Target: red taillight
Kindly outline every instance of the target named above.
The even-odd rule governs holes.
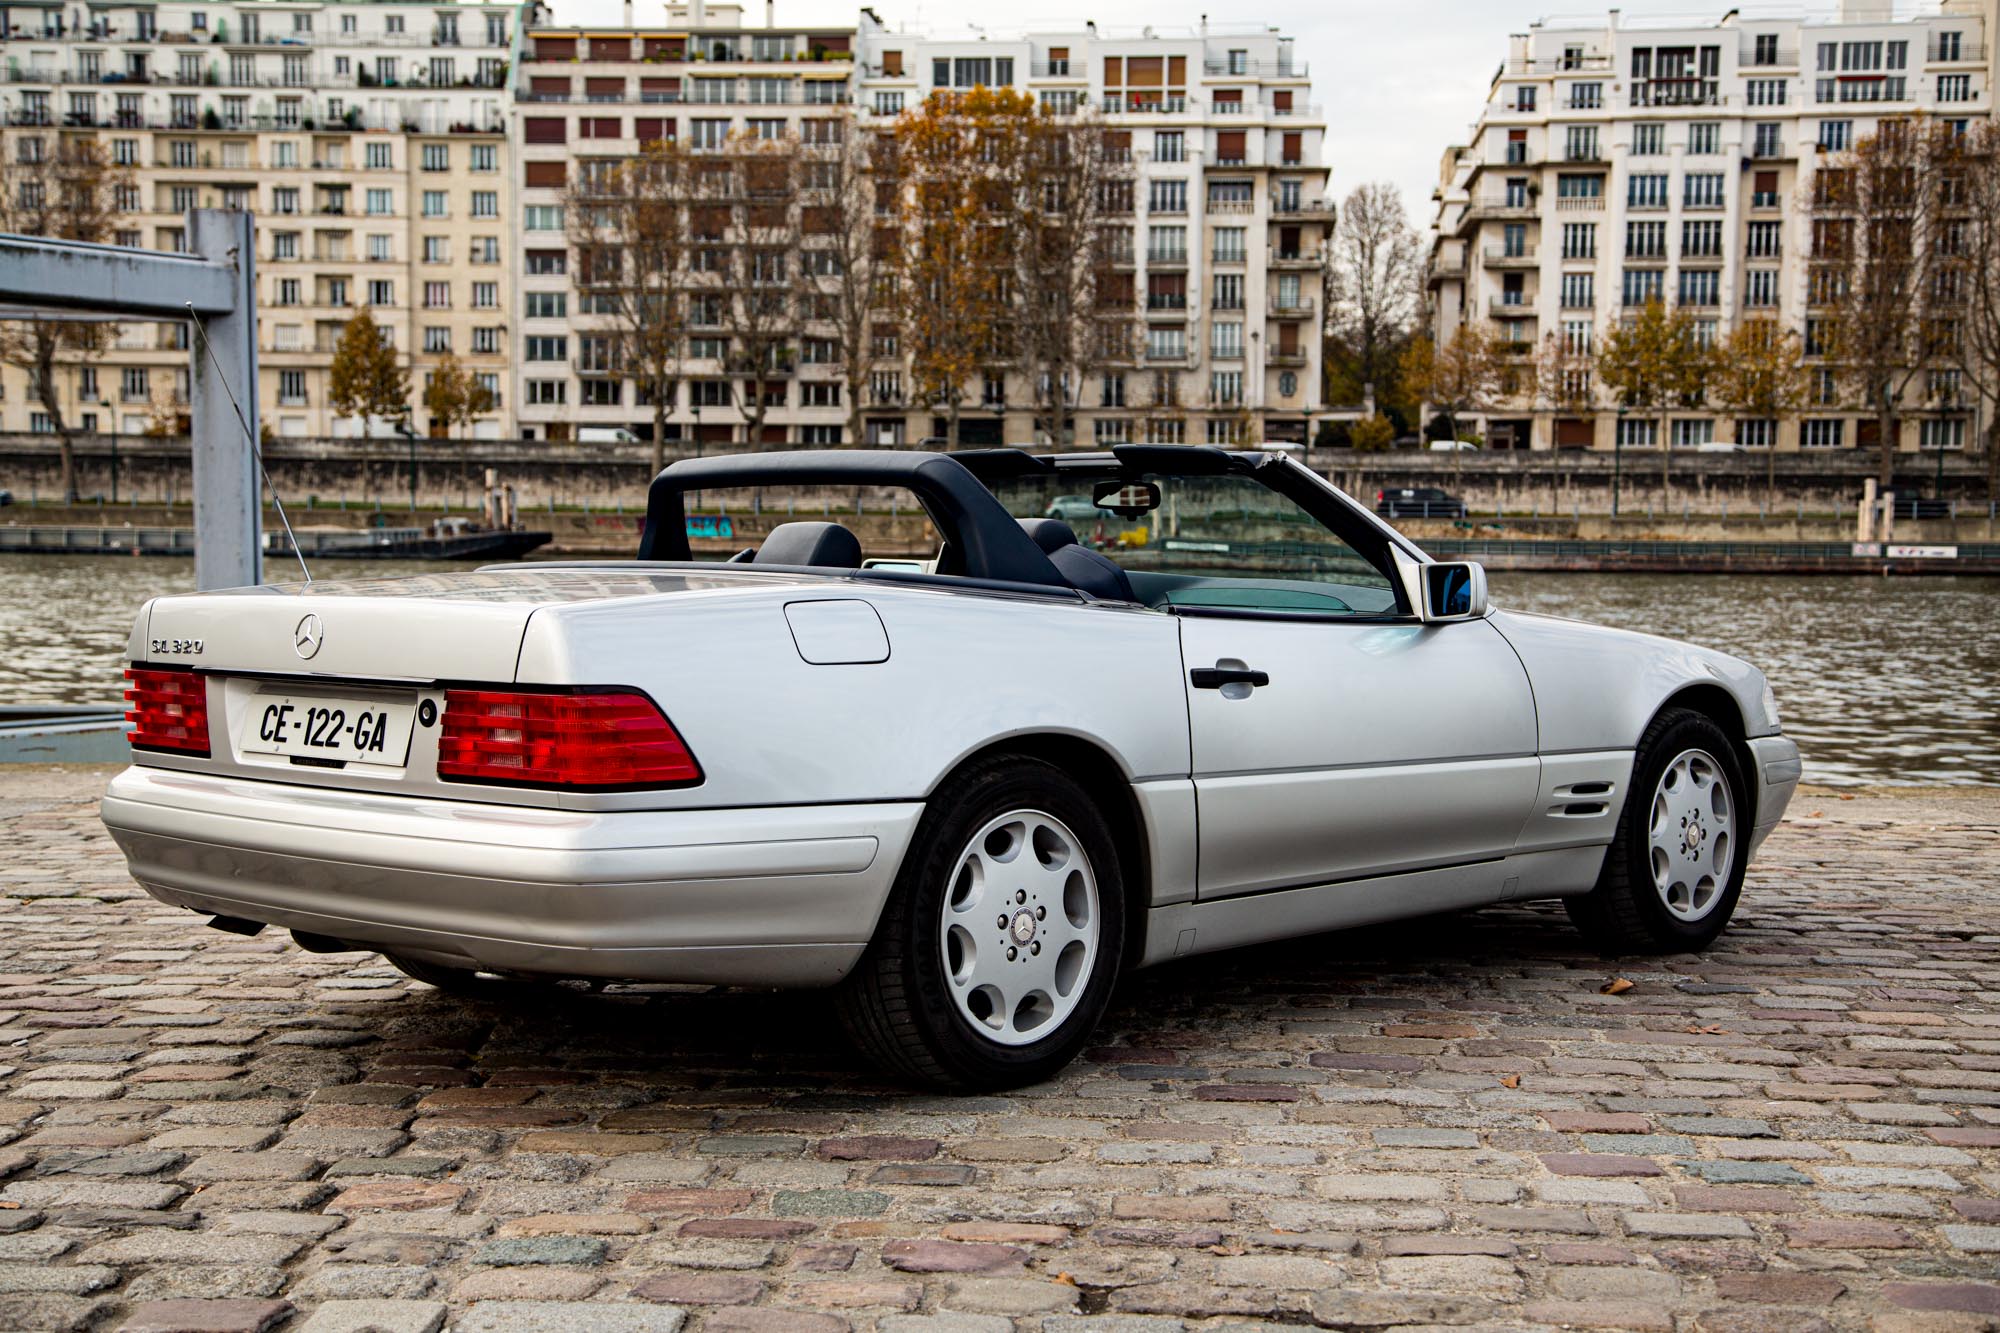
[[[1385,498],[1385,492],[1381,490],[1378,490],[1376,499],[1378,503],[1382,502]]]
[[[210,753],[205,679],[191,670],[132,668],[124,672],[129,684],[123,695],[130,706],[124,717],[135,726],[128,739],[134,748],[206,755]]]
[[[585,788],[656,787],[701,782],[701,769],[667,718],[647,696],[633,691],[540,693],[453,689],[447,691],[439,744],[438,774],[448,780]]]

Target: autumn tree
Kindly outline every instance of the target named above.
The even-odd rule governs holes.
[[[1808,377],[1802,355],[1802,342],[1797,332],[1773,318],[1747,318],[1738,322],[1719,346],[1708,379],[1707,397],[1717,406],[1732,412],[1741,420],[1769,421],[1773,432],[1778,419],[1798,412],[1808,401]],[[1766,440],[1767,486],[1775,486],[1776,433]]]
[[[804,145],[802,251],[810,322],[828,331],[846,382],[847,443],[862,442],[864,395],[874,354],[877,325],[893,319],[896,181],[893,142],[884,134],[862,125],[851,110],[839,117],[833,139]]]
[[[1422,241],[1410,223],[1398,188],[1387,182],[1374,182],[1355,187],[1342,203],[1332,239],[1324,283],[1327,372],[1336,401],[1359,401],[1370,384],[1379,403],[1396,399],[1403,355],[1415,334],[1422,311],[1425,257]]]
[[[1493,335],[1484,324],[1469,322],[1460,326],[1441,348],[1428,335],[1412,339],[1399,360],[1399,372],[1411,392],[1446,418],[1455,452],[1460,435],[1459,418],[1495,396],[1501,377],[1501,361]]]
[[[1960,143],[1958,156],[1964,184],[1964,204],[1954,215],[1944,218],[1937,234],[1941,283],[1955,293],[1960,325],[1954,359],[1960,378],[1986,407],[1984,452],[1988,501],[2000,500],[2000,128],[1979,120]]]
[[[339,339],[330,368],[329,403],[338,415],[360,417],[364,433],[371,433],[375,419],[397,420],[407,415],[410,393],[407,373],[392,341],[364,307],[347,322]]]
[[[1692,406],[1700,402],[1712,357],[1708,349],[1702,345],[1694,319],[1685,311],[1653,298],[1627,319],[1615,322],[1600,340],[1594,358],[1598,379],[1625,410],[1647,414],[1656,422],[1656,444],[1662,452],[1663,485],[1672,465],[1667,415],[1673,408]]]
[[[1938,242],[1949,217],[1962,212],[1966,177],[1956,138],[1947,125],[1893,118],[1813,173],[1808,203],[1812,231],[1806,353],[1824,358],[1865,409],[1874,413],[1878,448],[1878,484],[1891,485],[1905,393],[1918,376],[1947,358],[1957,333],[1956,312],[1940,312],[1934,305],[1938,275],[1945,267]]]
[[[1592,382],[1593,364],[1589,351],[1568,337],[1552,333],[1544,336],[1535,350],[1532,367],[1534,399],[1537,405],[1557,414],[1589,413],[1593,406]]]
[[[1031,383],[1037,425],[1058,448],[1071,441],[1073,412],[1082,384],[1093,374],[1128,359],[1137,321],[1136,301],[1124,276],[1113,271],[1108,226],[1133,186],[1127,135],[1108,130],[1100,117],[1090,113],[1056,114],[1032,108],[1014,112],[1023,141],[1015,161],[1020,172],[1011,223],[1014,345],[1018,364]]]
[[[434,429],[440,425],[448,432],[453,425],[466,426],[479,416],[495,409],[494,396],[476,374],[465,368],[454,354],[447,352],[428,373],[422,398]]]
[[[701,220],[690,207],[694,155],[672,141],[646,143],[636,158],[626,161],[599,160],[585,164],[564,188],[564,224],[574,266],[573,283],[579,303],[578,342],[588,339],[603,372],[630,380],[641,402],[652,406],[651,470],[664,469],[668,417],[686,354],[689,310],[685,286],[696,252],[720,248],[724,238],[717,219]],[[714,235],[696,234],[703,226],[714,227]]]
[[[1015,214],[1016,164],[1025,144],[1022,128],[1033,115],[1033,103],[1018,90],[979,88],[964,92],[939,90],[898,120],[894,131],[901,191],[895,260],[904,302],[903,332],[909,347],[914,390],[922,401],[944,411],[948,446],[956,448],[967,381],[1005,349],[1011,338],[1003,313],[1012,295],[1012,239],[1007,229]]]
[[[114,166],[105,147],[93,138],[33,130],[0,135],[0,232],[82,242],[111,241],[121,195],[131,185],[130,171]],[[117,335],[114,324],[35,317],[0,324],[0,359],[26,370],[32,395],[49,419],[58,439],[62,491],[66,502],[76,501],[74,437],[78,433],[63,411],[58,367],[101,350]]]

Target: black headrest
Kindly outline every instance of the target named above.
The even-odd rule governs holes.
[[[1072,528],[1062,520],[1050,518],[1025,518],[1018,521],[1025,532],[1045,554],[1051,554],[1064,547],[1078,545],[1078,539]]]
[[[752,563],[860,569],[862,555],[860,543],[852,532],[839,524],[821,521],[798,521],[782,524],[772,530],[758,549]]]

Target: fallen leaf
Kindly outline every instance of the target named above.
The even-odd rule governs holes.
[[[1074,1287],[1079,1286],[1076,1281],[1070,1274],[1066,1272],[1059,1272],[1054,1276],[1053,1281],[1060,1284],[1068,1285]]]
[[[1809,812],[1808,817],[1811,818],[1819,818],[1823,817],[1823,811],[1816,810]]]
[[[1240,1256],[1247,1253],[1247,1249],[1239,1245],[1218,1244],[1207,1247],[1211,1253],[1221,1256]]]
[[[1613,980],[1600,987],[1600,993],[1608,995],[1617,995],[1622,994],[1634,988],[1635,983],[1622,977]]]
[[[1520,1076],[1516,1075],[1508,1075],[1500,1078],[1499,1081],[1502,1086],[1511,1089],[1515,1089],[1519,1087],[1520,1081]]]
[[[1718,1025],[1711,1024],[1703,1026],[1689,1026],[1684,1030],[1690,1034],[1707,1035],[1725,1035],[1727,1030]]]
[[[1843,794],[1838,798],[1843,801],[1852,801],[1857,798],[1852,794]]]
[[[19,1210],[22,1206],[20,1203],[11,1201],[0,1201],[0,1210]]]

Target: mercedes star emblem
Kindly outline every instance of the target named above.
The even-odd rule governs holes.
[[[298,622],[293,635],[293,644],[296,654],[302,659],[310,659],[315,656],[322,644],[324,635],[321,619],[317,614],[309,613]]]

